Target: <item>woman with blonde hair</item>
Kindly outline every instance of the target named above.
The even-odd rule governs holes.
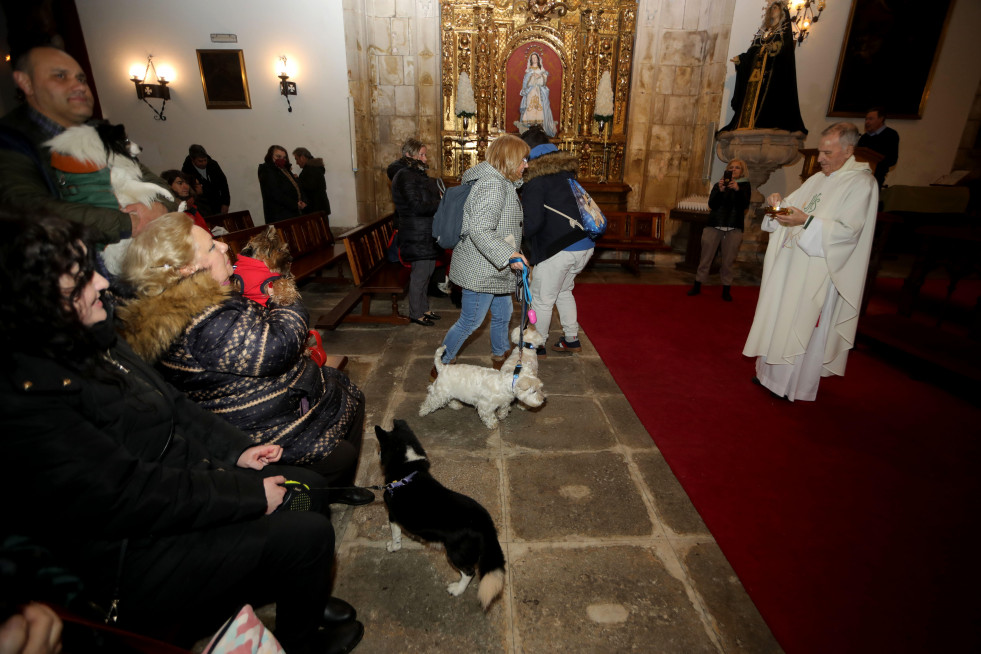
[[[732,301],[731,286],[733,279],[732,267],[738,253],[743,234],[744,216],[750,202],[751,186],[748,178],[749,172],[745,162],[740,159],[733,159],[728,164],[722,179],[713,187],[709,199],[710,215],[705,228],[702,232],[700,264],[697,270],[695,283],[687,294],[691,296],[699,295],[702,283],[707,281],[711,265],[717,249],[721,246],[721,279],[723,286],[722,297],[723,301]]]
[[[441,359],[445,363],[452,362],[466,340],[483,322],[489,309],[492,315],[490,333],[493,366],[499,370],[509,351],[508,329],[512,308],[512,295],[516,287],[516,278],[512,271],[519,271],[529,264],[521,252],[523,211],[516,190],[521,185],[521,177],[528,164],[529,146],[515,135],[506,134],[495,139],[487,149],[486,160],[467,170],[461,177],[461,182],[474,184],[464,206],[461,239],[453,251],[449,274],[450,280],[463,289],[460,319],[449,329],[443,341],[446,349]],[[434,366],[430,376],[435,379],[436,371]]]
[[[157,367],[165,378],[191,399],[247,433],[255,443],[274,443],[283,447],[283,462],[310,468],[327,478],[330,485],[344,488],[330,491],[330,503],[366,504],[375,498],[368,489],[352,488],[361,444],[364,413],[364,395],[339,369],[320,367],[305,354],[309,313],[302,304],[280,305],[273,294],[265,307],[246,298],[229,282],[233,271],[224,243],[217,242],[183,213],[171,213],[157,219],[134,238],[122,262],[122,280],[134,288],[136,296],[122,304],[118,311],[123,335],[140,356]]]

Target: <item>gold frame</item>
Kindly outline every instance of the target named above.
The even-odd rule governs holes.
[[[884,106],[889,118],[906,119],[922,119],[944,40],[956,0],[949,0],[943,22],[938,34],[925,34],[923,25],[925,12],[938,5],[939,1],[932,4],[916,3],[911,13],[900,16],[900,20],[889,21],[877,20],[863,11],[869,11],[870,0],[853,0],[841,49],[827,116],[832,117],[863,117],[871,106]],[[930,67],[925,77],[916,108],[910,102],[905,105],[895,96],[868,98],[860,106],[857,99],[848,95],[855,90],[842,87],[843,71],[846,79],[857,76],[852,70],[858,67],[858,57],[849,58],[849,42],[861,43],[864,49],[869,49],[869,44],[884,43],[898,33],[914,33],[923,43],[918,50],[933,53]],[[871,76],[885,80],[884,89],[900,89],[919,82],[909,78],[910,60],[919,56],[914,52],[908,52],[902,57],[890,56],[890,51],[878,52],[874,49],[863,57],[869,62],[861,79],[866,80]],[[870,86],[866,83],[859,86],[866,89]],[[857,13],[862,16],[856,24]]]
[[[504,66],[513,51],[531,41],[543,42],[555,51],[563,65],[559,132],[553,141],[561,149],[579,154],[581,181],[622,181],[626,141],[626,125],[638,1],[634,0],[490,0],[440,0],[442,109],[440,129],[443,175],[454,178],[483,158],[487,144],[509,128],[505,123],[507,97]],[[602,133],[593,119],[597,82],[604,71],[610,70],[614,97],[614,116]],[[457,81],[464,70],[470,77],[477,105],[477,115],[464,130],[461,120],[454,115]]]
[[[251,109],[251,104],[243,50],[196,49],[206,109]]]

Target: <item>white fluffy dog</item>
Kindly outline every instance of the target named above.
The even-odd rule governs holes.
[[[545,345],[545,338],[541,336],[535,327],[530,326],[525,329],[523,334],[524,350],[519,347],[514,348],[502,367],[502,370],[513,371],[519,360],[522,366],[520,374],[525,375],[538,376],[539,363],[536,349]],[[515,345],[520,346],[522,333],[519,327],[514,327],[511,332],[510,337]]]
[[[545,399],[542,382],[535,375],[513,375],[514,365],[507,371],[465,364],[446,365],[440,360],[446,346],[441,346],[436,350],[435,363],[438,374],[437,379],[429,385],[427,396],[420,408],[419,415],[424,416],[447,405],[458,410],[463,403],[475,406],[479,416],[488,428],[496,427],[499,419],[508,416],[511,402],[516,398],[530,407],[540,407]]]
[[[85,125],[69,128],[45,143],[52,151],[92,165],[96,170],[109,167],[111,189],[121,208],[136,203],[141,203],[149,206],[161,196],[173,201],[173,195],[163,187],[143,180],[142,170],[136,158],[141,150],[139,146],[128,139],[123,126],[104,123],[95,126]]]

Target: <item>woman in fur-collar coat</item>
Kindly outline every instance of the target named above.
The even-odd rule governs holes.
[[[284,447],[283,461],[312,468],[339,485],[352,485],[361,441],[365,396],[342,372],[330,367],[319,368],[304,352],[308,328],[308,313],[301,303],[280,307],[272,296],[266,307],[243,297],[228,281],[232,272],[224,243],[215,243],[207,232],[191,224],[184,214],[169,214],[158,219],[134,238],[124,259],[122,278],[136,289],[137,295],[118,308],[122,334],[141,357],[157,366],[166,379],[193,400],[246,432],[257,443],[275,443]]]
[[[554,351],[572,353],[581,351],[577,307],[573,292],[576,277],[586,266],[594,251],[594,242],[578,224],[579,207],[570,185],[578,168],[578,159],[572,152],[560,152],[540,130],[530,129],[522,137],[531,147],[529,165],[521,196],[525,219],[524,232],[529,245],[529,259],[534,268],[531,285],[532,305],[538,319],[535,327],[544,338],[548,338],[553,307],[557,307],[564,336],[551,346]],[[540,357],[547,353],[543,346],[537,349]]]

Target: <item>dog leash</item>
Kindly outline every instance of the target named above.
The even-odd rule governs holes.
[[[516,292],[520,291],[522,306],[522,317],[519,329],[519,357],[514,370],[512,380],[512,390],[515,386],[522,368],[521,360],[523,356],[525,348],[525,344],[523,336],[526,324],[534,324],[538,321],[534,309],[527,308],[527,304],[532,301],[532,297],[528,280],[528,266],[519,258],[511,258],[508,263],[522,262],[523,264],[521,271],[521,285],[516,288]]]

